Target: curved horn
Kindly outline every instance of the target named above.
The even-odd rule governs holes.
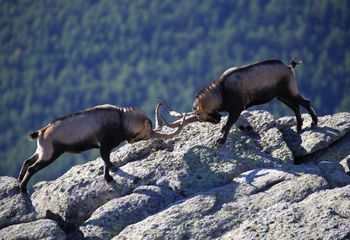
[[[155,130],[159,130],[164,126],[168,126],[168,123],[160,112],[160,108],[163,104],[167,104],[159,97],[158,96],[159,102],[155,109]],[[168,105],[167,108],[169,109]],[[183,117],[183,115],[180,116]]]
[[[157,105],[155,109],[155,130],[160,130],[163,126],[167,124],[167,123],[163,117],[160,113],[160,108],[163,103],[163,102],[160,101]]]
[[[157,130],[161,129],[164,125],[170,128],[176,128],[180,126],[180,124],[182,124],[186,125],[193,122],[199,121],[197,117],[193,111],[192,112],[184,113],[180,113],[172,110],[170,106],[160,97],[157,97],[159,101],[155,111],[156,126],[155,130]],[[178,118],[182,118],[175,121],[171,123],[168,123],[160,113],[160,107],[161,105],[165,105],[168,110],[170,115]]]
[[[164,104],[169,111],[169,114],[174,117],[179,118],[179,119],[183,117],[184,113],[180,113],[173,110],[172,109],[165,101],[165,100],[158,96],[157,99],[158,97],[159,101],[160,104]]]
[[[195,113],[194,112],[184,113],[185,116],[183,117],[184,119],[177,120],[171,123],[169,123],[165,122],[166,126],[170,128],[175,128],[180,126],[180,124],[187,125],[187,124],[199,121]]]
[[[152,130],[151,137],[152,138],[163,138],[165,139],[173,137],[180,133],[184,126],[184,121],[187,115],[187,113],[185,113],[179,124],[179,125],[176,130],[173,131],[169,133],[163,133],[161,132],[157,129]]]

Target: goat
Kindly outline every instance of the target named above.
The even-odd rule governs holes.
[[[233,67],[227,70],[218,78],[197,93],[193,106],[193,111],[188,114],[188,117],[181,122],[185,124],[197,121],[204,122],[210,122],[216,124],[220,123],[221,117],[220,112],[224,111],[229,113],[228,120],[221,130],[222,136],[217,140],[217,144],[225,144],[227,136],[232,126],[236,121],[242,111],[252,106],[269,102],[275,98],[278,99],[294,111],[297,122],[297,131],[300,133],[302,129],[302,120],[299,107],[300,105],[307,109],[312,118],[312,126],[317,125],[318,119],[314,110],[311,105],[309,100],[305,99],[299,92],[296,81],[294,71],[296,67],[301,61],[292,60],[289,65],[285,65],[281,60],[271,59],[239,67]],[[179,126],[180,121],[170,124],[171,128]],[[184,114],[172,111],[171,114],[178,117]]]
[[[99,148],[101,157],[104,162],[104,177],[107,182],[111,182],[114,179],[109,175],[109,170],[112,166],[110,159],[110,154],[113,149],[125,140],[129,143],[132,143],[153,138],[169,138],[174,136],[180,132],[182,128],[182,124],[175,130],[170,133],[162,133],[160,128],[153,130],[151,121],[142,110],[135,108],[124,108],[106,104],[93,107],[89,109],[66,116],[58,118],[42,128],[28,135],[29,140],[37,139],[37,148],[35,153],[23,163],[18,179],[20,182],[20,191],[27,194],[27,184],[32,175],[47,166],[54,161],[65,152],[77,153],[94,148]],[[156,116],[159,112],[160,102],[156,109]]]

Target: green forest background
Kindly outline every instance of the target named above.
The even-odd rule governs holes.
[[[152,117],[157,96],[163,96],[176,110],[189,111],[197,91],[232,66],[237,66],[269,58],[278,58],[287,63],[294,57],[302,59],[303,63],[296,71],[298,86],[303,95],[310,99],[319,116],[341,111],[350,111],[350,25],[349,0],[287,1],[276,0],[246,1],[199,0],[163,1],[138,0],[134,1],[86,0],[20,0],[1,0],[0,6],[0,175],[17,176],[23,161],[35,151],[36,142],[26,142],[26,134],[43,126],[55,118],[99,104],[106,103],[122,106],[136,106],[142,108]],[[57,178],[73,165],[98,157],[98,152],[94,150],[80,155],[66,155],[35,176],[31,183]],[[256,107],[268,110],[277,116],[292,114],[291,110],[277,102]]]

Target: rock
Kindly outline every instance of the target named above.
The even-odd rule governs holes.
[[[341,113],[337,113],[333,115],[329,115],[321,117],[319,117],[319,121],[318,126],[312,129],[310,128],[311,122],[311,117],[307,114],[303,114],[302,117],[304,119],[303,130],[302,134],[298,134],[295,129],[296,122],[295,117],[284,117],[277,120],[278,128],[282,131],[283,137],[295,157],[299,157],[307,155],[321,150],[326,148],[336,141],[347,134],[350,130],[350,113],[345,112]]]
[[[341,159],[340,163],[343,167],[344,169],[347,174],[350,174],[350,155],[348,156],[342,160]]]
[[[292,152],[287,145],[283,138],[282,132],[276,128],[276,122],[274,116],[269,113],[270,112],[259,110],[253,111],[243,111],[241,115],[236,124],[240,126],[244,126],[243,128],[247,130],[251,137],[254,138],[262,149],[262,151],[270,154],[274,158],[283,160],[283,162],[288,163],[293,163],[294,157]]]
[[[249,128],[253,129],[255,132],[260,133],[268,130],[269,129],[274,128],[276,125],[275,119],[273,115],[266,111],[262,110],[256,110],[252,111],[243,111],[240,116],[235,125],[239,125],[243,126],[249,130]]]
[[[167,239],[165,238],[174,239],[191,239],[192,235],[187,234],[190,230],[195,231],[199,231],[199,227],[197,224],[201,218],[210,212],[214,208],[216,201],[216,197],[213,195],[198,195],[182,203],[178,203],[161,213],[150,217],[145,220],[133,225],[129,226],[121,232],[123,233],[112,239]],[[145,229],[142,229],[142,224],[144,224]]]
[[[0,230],[0,239],[13,240],[21,239],[32,240],[42,239],[53,240],[66,240],[66,234],[59,227],[54,221],[47,219],[42,219],[36,221],[25,223],[18,224],[7,227]]]
[[[308,198],[308,196],[327,188],[329,186],[327,182],[321,175],[320,169],[314,166],[305,166],[301,167],[293,167],[289,168],[252,170],[243,174],[232,183],[223,187],[217,188],[212,190],[178,202],[165,210],[127,227],[118,235],[114,239],[211,239],[220,237],[226,232],[239,227],[243,222],[253,220],[261,212],[284,203],[288,205],[301,202]],[[245,238],[248,239],[257,239],[255,238]]]
[[[20,193],[17,179],[11,177],[1,176],[0,179],[0,229],[8,226],[14,224],[26,222],[31,221],[36,219],[36,213],[34,208],[29,197],[29,196]]]
[[[66,223],[67,227],[71,226],[72,227],[77,226],[84,222],[92,213],[95,209],[112,199],[125,195],[133,190],[133,178],[129,177],[115,176],[113,184],[107,184],[103,177],[103,165],[102,160],[97,160],[83,165],[74,167],[63,176],[52,182],[42,182],[34,186],[35,190],[31,197],[34,205],[41,218],[45,217],[48,210],[55,214],[59,214]]]
[[[32,196],[34,206],[41,216],[45,216],[47,209],[60,216],[70,225],[78,226],[88,219],[95,210],[112,199],[124,196],[131,193],[134,189],[141,185],[155,185],[170,189],[174,192],[183,196],[187,196],[229,183],[236,176],[245,171],[259,167],[274,167],[291,163],[291,158],[278,159],[276,155],[261,151],[259,140],[241,131],[237,127],[233,127],[230,133],[226,145],[216,148],[215,143],[220,135],[220,130],[226,119],[216,126],[208,123],[198,123],[186,126],[184,130],[175,138],[164,141],[160,140],[154,141],[145,141],[122,147],[111,155],[111,160],[115,166],[123,166],[111,174],[114,179],[114,184],[107,184],[103,178],[103,162],[99,159],[80,166],[75,166],[60,178],[52,182],[40,183],[34,186],[35,190]],[[275,143],[275,150],[283,155],[283,150],[276,149],[284,144]],[[251,114],[250,118],[259,117],[260,112]],[[264,125],[263,119],[271,120],[269,115],[259,120]],[[276,138],[282,137],[280,133]],[[267,126],[272,124],[266,122]]]
[[[0,232],[0,236],[10,233],[17,239],[22,238],[21,229],[35,229],[24,231],[30,238],[37,239],[30,234],[41,232],[46,235],[41,238],[96,239],[274,239],[345,239],[350,238],[349,194],[350,176],[344,172],[349,169],[350,113],[340,113],[319,118],[319,127],[309,129],[310,120],[308,115],[303,115],[305,121],[303,134],[299,135],[295,131],[295,117],[285,117],[277,120],[267,111],[244,111],[237,123],[230,131],[226,144],[219,147],[215,146],[216,141],[220,136],[220,130],[226,121],[224,117],[219,125],[204,123],[194,123],[185,127],[182,133],[172,139],[147,141],[125,145],[110,155],[115,168],[111,173],[114,180],[111,184],[106,183],[103,177],[103,163],[100,159],[72,168],[55,181],[38,183],[31,197],[36,210],[35,212],[29,198],[19,193],[17,180],[11,178],[1,177],[0,186],[0,223],[5,224]],[[294,160],[302,165],[292,165]],[[58,225],[66,232],[59,230]],[[36,218],[50,218],[40,220]]]
[[[326,148],[312,154],[295,158],[296,162],[307,163],[316,163],[324,161],[330,161],[338,163],[343,161],[344,159],[344,164],[346,160],[345,159],[350,157],[350,134],[346,134],[345,136],[330,145]],[[345,164],[344,166],[346,168]]]
[[[271,156],[277,159],[281,159],[282,161],[287,163],[291,163],[294,161],[294,157],[292,152],[289,148],[284,140],[282,133],[276,128],[272,128],[265,131],[260,134],[261,138],[260,137],[259,144],[263,147],[263,151],[268,152],[272,155]]]
[[[317,165],[320,169],[322,171],[323,175],[327,180],[331,187],[342,187],[350,184],[350,176],[346,174],[342,165],[337,163],[324,161],[317,164]]]
[[[226,234],[222,239],[301,239],[349,239],[350,235],[350,185],[345,187],[321,191],[312,194],[303,201],[291,204],[282,202],[267,208],[259,212],[254,218],[245,221],[236,229]]]
[[[132,194],[112,200],[102,206],[95,211],[89,219],[82,224],[79,230],[83,233],[85,239],[109,239],[116,235],[124,228],[129,225],[140,221],[164,208],[180,197],[168,189],[162,188],[155,186],[143,186],[135,189]]]

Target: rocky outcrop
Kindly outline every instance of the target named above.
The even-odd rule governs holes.
[[[307,198],[302,201],[291,204],[284,202],[277,204],[257,213],[254,219],[245,220],[238,228],[226,234],[222,239],[232,239],[233,236],[236,239],[257,239],[261,238],[272,239],[298,239],[301,235],[303,239],[350,239],[350,233],[349,229],[350,225],[349,217],[350,197],[349,193],[350,186],[346,187],[319,191],[319,192],[310,194]]]
[[[127,227],[114,239],[209,239],[221,237],[225,239],[301,239],[315,239],[328,235],[328,239],[340,239],[350,235],[349,207],[350,203],[350,186],[329,190],[329,184],[318,167],[314,166],[303,166],[290,168],[251,170],[234,179],[231,184],[202,193],[174,204],[169,208],[142,221]],[[350,184],[350,177],[347,175],[347,183]],[[322,201],[317,197],[325,197]]]
[[[25,239],[29,240],[44,239],[66,239],[66,234],[61,229],[56,222],[48,219],[39,219],[30,199],[28,195],[20,193],[17,179],[5,176],[0,178],[0,239],[8,240],[11,239]]]
[[[303,113],[302,117],[304,120],[304,129],[301,135],[295,132],[295,127],[290,127],[296,124],[296,119],[293,117],[284,117],[277,120],[278,126],[284,136],[285,141],[295,157],[299,157],[311,154],[318,151],[326,148],[333,143],[341,138],[349,132],[350,124],[350,117],[349,113],[339,113],[332,116],[330,115],[324,116],[319,119],[318,127],[313,129],[310,128],[311,123],[311,119],[309,115]]]
[[[4,239],[8,240],[13,239],[22,239],[35,240],[39,239],[56,240],[66,240],[66,235],[64,231],[60,229],[56,222],[48,219],[42,219],[26,223],[12,225],[6,228],[0,230],[0,239]]]
[[[102,206],[95,211],[90,218],[81,225],[79,229],[83,233],[84,237],[90,238],[109,239],[116,235],[127,226],[140,221],[160,211],[179,198],[179,196],[166,188],[161,188],[157,186],[142,186],[135,189],[132,194],[112,200]]]
[[[169,189],[180,196],[185,197],[216,187],[224,185],[243,172],[251,169],[265,167],[276,167],[292,163],[290,156],[282,159],[276,158],[273,151],[261,151],[260,140],[258,133],[252,132],[247,133],[240,131],[236,126],[232,131],[226,144],[221,147],[216,147],[215,143],[220,133],[220,125],[214,125],[206,123],[199,123],[186,127],[180,135],[170,140],[141,142],[130,145],[126,145],[112,154],[111,158],[114,165],[123,166],[110,175],[114,178],[113,184],[108,184],[104,181],[102,173],[103,169],[103,162],[99,159],[80,166],[76,166],[55,181],[39,183],[35,187],[35,191],[31,197],[34,205],[40,215],[45,216],[47,209],[60,216],[69,224],[78,226],[87,220],[96,209],[114,198],[122,197],[131,193],[140,185],[154,185]],[[286,155],[289,156],[290,152],[284,143]],[[268,115],[273,118],[268,112],[262,113]],[[257,113],[258,117],[262,114]]]
[[[109,239],[209,239],[213,238],[232,239],[281,239],[292,238],[315,239],[324,237],[328,239],[345,239],[350,237],[349,191],[350,179],[348,172],[350,153],[349,149],[350,113],[340,113],[319,118],[319,126],[311,129],[309,116],[303,114],[304,122],[302,134],[295,133],[295,117],[284,117],[276,120],[271,114],[265,111],[244,111],[237,123],[232,129],[225,145],[218,148],[215,144],[225,119],[220,124],[196,123],[186,126],[179,136],[168,140],[146,141],[124,146],[112,154],[111,159],[116,167],[112,173],[114,183],[108,184],[103,180],[103,161],[99,159],[72,168],[55,181],[37,183],[30,198],[19,194],[16,180],[12,180],[0,185],[1,200],[7,198],[1,192],[14,192],[15,197],[21,197],[27,201],[28,207],[27,213],[20,214],[23,219],[11,221],[1,231],[12,232],[16,237],[13,227],[22,225],[24,230],[44,221],[48,224],[54,224],[51,235],[60,238],[59,226],[68,234],[68,238]],[[14,204],[2,209],[0,216],[7,216],[5,209],[20,207]]]
[[[0,177],[0,229],[11,225],[19,223],[28,222],[36,219],[36,213],[34,208],[28,196],[20,194],[18,184],[19,186],[18,180],[11,177],[4,177]]]

